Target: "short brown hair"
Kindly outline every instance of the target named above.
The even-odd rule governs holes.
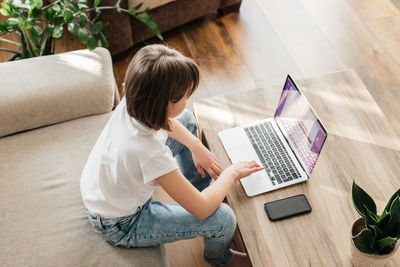
[[[191,96],[197,88],[199,83],[199,71],[197,65],[194,61],[175,50],[163,45],[148,45],[138,51],[129,64],[125,78],[126,98],[127,108],[128,114],[148,127],[156,130],[163,129],[170,130],[167,114],[167,109],[169,101],[175,103],[182,99],[185,95]]]

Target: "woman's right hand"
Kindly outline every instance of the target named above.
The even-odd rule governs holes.
[[[240,179],[250,175],[253,173],[264,169],[265,168],[261,166],[255,161],[248,161],[250,162],[245,161],[241,161],[233,164],[229,167],[224,170],[224,172],[229,172],[229,174],[232,174],[235,179]]]

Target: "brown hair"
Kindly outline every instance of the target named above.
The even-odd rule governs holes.
[[[197,88],[199,83],[199,71],[197,65],[194,61],[175,50],[162,45],[148,45],[138,51],[129,64],[125,78],[126,98],[127,108],[128,114],[136,119],[150,128],[157,130],[161,129],[170,130],[167,114],[167,109],[169,101],[175,103],[182,99],[185,95],[191,96]]]

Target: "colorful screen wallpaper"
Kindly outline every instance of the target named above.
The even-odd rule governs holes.
[[[326,138],[326,134],[322,126],[307,100],[297,89],[292,83],[290,79],[287,79],[275,114],[275,118],[278,123],[285,131],[289,139],[303,162],[309,173],[311,173],[313,169],[323,144]]]

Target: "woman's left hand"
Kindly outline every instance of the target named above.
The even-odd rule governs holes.
[[[191,150],[194,163],[198,171],[204,179],[205,175],[205,174],[204,170],[208,172],[208,173],[213,179],[217,179],[220,174],[222,173],[223,169],[213,153],[210,152],[204,145],[199,142],[200,143],[196,147]]]

